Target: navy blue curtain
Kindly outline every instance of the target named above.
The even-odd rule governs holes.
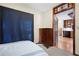
[[[2,22],[3,26],[2,24],[3,30],[3,43],[16,42],[14,41],[28,40],[33,41],[33,15],[31,14],[19,11],[7,8],[3,8],[3,24]]]
[[[28,40],[32,41],[33,32],[31,31],[33,31],[32,28],[33,28],[32,19],[33,18],[32,15],[28,14],[22,13],[20,21],[20,25],[21,37],[23,40]]]

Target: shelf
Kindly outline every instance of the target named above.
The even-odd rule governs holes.
[[[54,14],[60,13],[60,12],[68,10],[74,8],[74,3],[64,3],[54,8]]]

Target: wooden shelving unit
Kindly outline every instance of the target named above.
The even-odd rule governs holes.
[[[59,5],[54,8],[54,14],[60,13],[60,12],[68,10],[72,8],[74,8],[74,4],[72,3],[64,3],[60,5]]]

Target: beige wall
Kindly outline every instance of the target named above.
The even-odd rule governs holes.
[[[22,11],[34,14],[34,42],[37,43],[39,42],[39,28],[52,28],[52,9],[49,10],[44,12],[37,12],[32,9],[28,6],[23,4],[18,4],[20,3],[16,4],[18,3],[12,4],[11,2],[10,4],[6,3],[0,3],[0,5],[11,8]]]
[[[34,27],[35,25],[34,30],[34,42],[37,43],[39,42],[39,29],[41,24],[40,20],[41,22],[41,15],[42,14],[38,13],[36,14],[35,15],[35,16]]]
[[[21,3],[22,4],[18,3],[19,4],[15,3],[0,3],[0,5],[11,8],[18,10],[25,11],[23,12],[28,12],[34,14],[34,12],[30,7],[25,5]]]
[[[75,21],[75,31],[76,29],[75,38],[75,46],[76,54],[78,54],[79,56],[79,4],[76,4],[75,9],[76,20]]]
[[[35,30],[34,34],[35,32],[35,36],[38,36],[36,37],[35,37],[35,41],[36,43],[39,42],[39,28],[52,28],[53,23],[52,25],[53,21],[52,16],[52,9],[49,10],[44,12],[39,12],[36,16],[35,24],[36,28],[34,28]],[[37,21],[37,19],[38,19],[38,20]]]
[[[52,9],[49,10],[41,13],[41,19],[42,17],[41,22],[40,24],[42,25],[39,27],[44,28],[52,28],[53,26],[53,14]]]

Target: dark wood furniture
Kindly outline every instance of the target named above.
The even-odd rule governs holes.
[[[63,37],[73,38],[73,31],[63,31]]]
[[[72,28],[73,30],[73,20],[72,19],[70,20],[64,20],[64,28]]]
[[[64,28],[68,28],[72,29],[72,31],[63,31],[63,37],[73,38],[73,23],[73,19],[69,19],[71,20],[64,20]]]
[[[55,7],[54,8],[54,14],[56,14],[67,10],[71,9],[75,7],[74,4],[75,3],[64,3],[59,5]]]
[[[51,28],[40,28],[39,31],[39,37],[40,41],[39,42],[45,46],[47,47],[52,46],[53,46],[53,29]]]

